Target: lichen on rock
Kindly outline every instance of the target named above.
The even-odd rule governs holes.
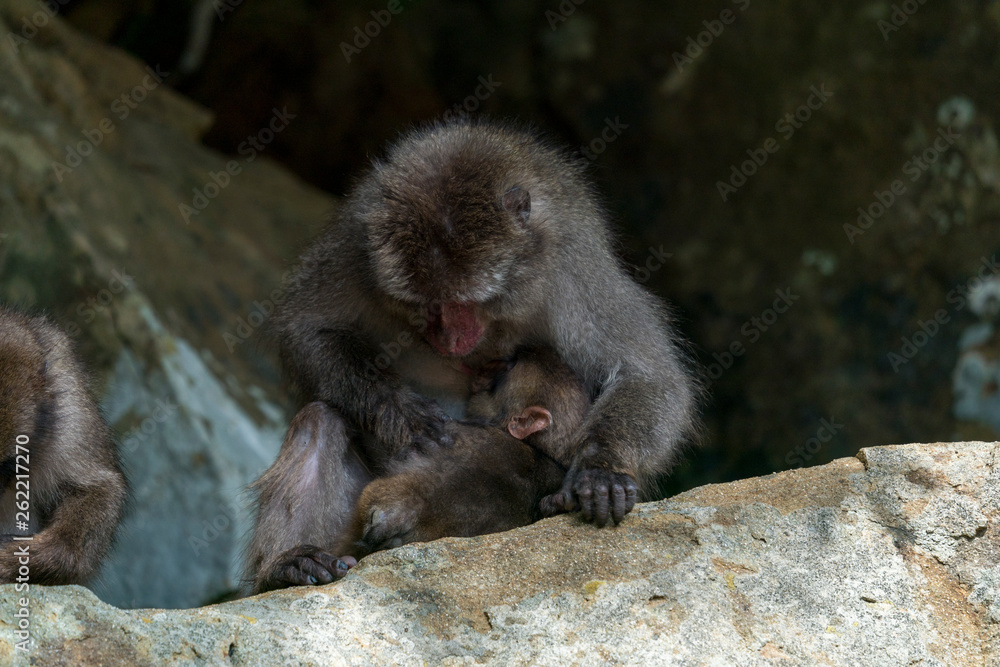
[[[294,588],[193,610],[119,610],[100,602],[82,587],[31,588],[33,664],[223,665],[469,664],[776,665],[996,665],[1000,655],[1000,443],[969,442],[865,448],[858,456],[825,465],[696,489],[667,500],[639,505],[618,527],[598,529],[573,516],[561,516],[502,534],[410,545],[367,557],[339,583],[313,588]],[[0,657],[14,659],[14,587],[0,587]]]

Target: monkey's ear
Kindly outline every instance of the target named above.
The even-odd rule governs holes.
[[[522,224],[526,224],[530,215],[531,206],[530,193],[517,185],[506,192],[502,199],[503,208],[507,211],[519,217]]]
[[[523,440],[535,433],[543,430],[549,426],[552,420],[551,413],[547,410],[541,407],[535,406],[529,406],[523,410],[520,414],[512,418],[508,425],[508,430],[511,435],[520,440]]]

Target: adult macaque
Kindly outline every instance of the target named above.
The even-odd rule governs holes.
[[[127,486],[110,433],[88,390],[85,372],[74,356],[69,338],[44,318],[27,316],[0,306],[0,519],[0,584],[21,581],[43,584],[83,583],[95,574],[112,543],[127,497]],[[31,536],[30,540],[13,539]]]
[[[580,377],[593,401],[561,489],[547,500],[548,511],[580,509],[586,519],[605,526],[630,512],[639,491],[652,492],[656,476],[668,470],[696,426],[696,386],[661,303],[630,278],[613,253],[608,221],[577,161],[531,134],[498,124],[459,122],[432,126],[403,137],[354,189],[329,227],[306,252],[275,320],[284,366],[304,402],[321,402],[294,423],[284,445],[302,453],[302,475],[270,470],[260,482],[260,527],[273,527],[255,538],[254,562],[260,567],[284,568],[321,525],[325,530],[346,520],[339,498],[356,497],[367,482],[345,477],[329,461],[363,460],[371,475],[383,476],[394,459],[452,442],[442,405],[459,413],[469,396],[467,370],[510,356],[525,343],[549,348]]]

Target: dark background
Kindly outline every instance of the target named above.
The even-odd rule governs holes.
[[[359,169],[404,128],[439,117],[474,93],[482,77],[501,83],[473,112],[532,123],[570,146],[587,146],[612,121],[622,130],[593,160],[593,175],[619,225],[623,261],[640,268],[655,254],[671,255],[644,283],[674,305],[679,325],[711,378],[705,443],[676,471],[667,492],[851,456],[866,445],[996,437],[988,407],[958,420],[953,411],[960,335],[989,318],[947,297],[956,286],[962,294],[982,261],[1000,246],[1000,163],[994,125],[1000,103],[1000,3],[983,0],[910,2],[911,16],[889,2],[682,2],[678,0],[461,2],[401,1],[402,10],[348,63],[342,50],[387,2],[249,0],[207,13],[211,38],[202,59],[187,73],[178,65],[189,49],[195,7],[191,2],[82,0],[67,3],[62,12],[74,26],[171,73],[167,83],[215,113],[205,143],[229,154],[284,107],[297,116],[264,152],[303,179],[331,193],[342,195]],[[844,229],[898,178],[905,190],[853,244]],[[941,123],[959,124],[959,138],[911,181],[903,165],[933,144]],[[772,137],[779,148],[724,202],[717,186]],[[948,319],[904,364],[892,358],[942,308]],[[813,88],[832,92],[791,135],[778,122],[809,101]],[[788,311],[770,323],[777,290],[796,296]],[[998,388],[994,379],[967,386],[987,405]],[[976,351],[995,368],[997,342],[991,338]],[[678,67],[691,38],[706,44]],[[724,9],[733,13],[731,24],[716,23]],[[735,342],[743,355],[726,356]]]

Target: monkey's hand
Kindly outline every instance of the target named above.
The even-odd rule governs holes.
[[[601,526],[608,525],[609,519],[617,525],[634,506],[638,497],[638,487],[633,477],[626,473],[617,473],[601,468],[574,465],[566,475],[562,488],[557,493],[544,497],[540,503],[540,510],[544,517],[580,509],[584,518]]]
[[[398,456],[405,456],[409,451],[428,452],[438,448],[451,446],[454,441],[447,427],[451,419],[434,401],[412,392],[401,393],[393,409],[389,410],[384,409],[376,426],[378,436],[388,447],[391,453]]]
[[[284,552],[278,556],[274,563],[255,586],[255,593],[293,586],[327,584],[344,577],[350,568],[356,565],[356,559],[349,557],[337,558],[317,547],[309,545],[303,545]]]

